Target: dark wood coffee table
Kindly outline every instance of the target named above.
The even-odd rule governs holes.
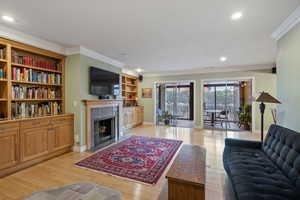
[[[206,150],[198,146],[192,145],[183,145],[174,161],[169,170],[166,176],[168,183],[168,200],[205,200],[205,178],[206,156]]]

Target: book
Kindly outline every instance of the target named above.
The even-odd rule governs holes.
[[[3,79],[5,77],[4,70],[3,68],[0,68],[0,79]]]
[[[57,61],[53,59],[48,59],[34,55],[21,55],[22,52],[16,51],[17,50],[12,50],[12,62],[14,63],[37,67],[47,69],[53,70],[62,71],[62,63],[57,63]]]
[[[62,83],[61,76],[60,74],[47,72],[42,72],[35,70],[23,68],[22,69],[18,67],[13,67],[12,70],[12,80],[22,81],[31,82],[36,82],[50,84],[60,84]]]
[[[11,94],[13,99],[57,99],[61,98],[61,90],[57,88],[45,87],[31,87],[20,85],[13,85]]]
[[[0,59],[6,59],[6,48],[0,48]]]
[[[12,103],[12,114],[13,118],[23,118],[38,117],[50,115],[56,115],[61,113],[61,104],[57,102],[38,103],[34,103],[22,102],[21,103],[17,102],[18,103]]]

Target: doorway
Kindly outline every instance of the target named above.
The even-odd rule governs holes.
[[[253,86],[252,79],[247,79],[243,80],[237,80],[215,81],[205,81],[203,85],[203,127],[209,129],[220,129],[238,131],[251,131],[252,127],[252,100]]]
[[[183,82],[176,82],[160,83],[156,83],[155,88],[156,86],[156,125],[167,125],[181,127],[193,127],[194,121],[194,82],[188,81]]]

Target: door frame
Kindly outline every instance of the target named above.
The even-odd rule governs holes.
[[[252,96],[253,98],[256,94],[255,85],[255,77],[251,77],[234,77],[222,78],[202,79],[201,82],[200,92],[201,96],[200,101],[200,111],[201,127],[204,128],[204,123],[203,116],[204,112],[203,108],[204,94],[204,84],[205,82],[222,81],[236,81],[251,80],[252,82]],[[255,119],[255,101],[252,101],[251,107],[252,121],[251,132],[255,131],[255,124],[256,126]]]
[[[193,94],[194,92],[193,99],[194,103],[193,104],[193,124],[195,127],[196,117],[196,86],[196,81],[194,80],[175,80],[173,81],[158,81],[154,82],[153,88],[154,104],[154,112],[153,114],[154,124],[156,124],[156,116],[157,106],[156,108],[157,100],[157,95],[156,97],[157,90],[156,86],[157,84],[170,83],[175,83],[188,82],[192,82],[194,86],[193,89]]]

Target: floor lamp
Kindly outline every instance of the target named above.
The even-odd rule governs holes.
[[[261,119],[261,142],[263,142],[264,123],[264,117],[265,107],[265,103],[273,103],[280,104],[282,103],[275,98],[273,97],[268,93],[266,92],[262,92],[256,100],[256,102],[261,102],[260,105]]]

